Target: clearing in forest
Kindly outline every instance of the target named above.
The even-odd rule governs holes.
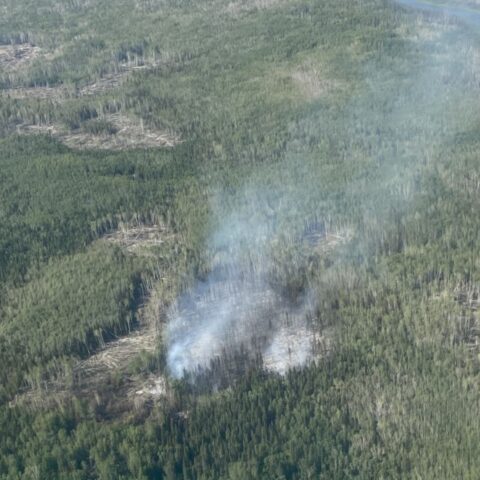
[[[59,378],[44,382],[42,388],[30,389],[17,396],[12,405],[27,403],[34,406],[48,405],[69,398],[73,395],[80,397],[98,396],[98,402],[104,388],[116,375],[120,375],[121,381],[115,388],[116,393],[114,401],[117,405],[132,403],[137,404],[157,398],[166,394],[166,379],[158,375],[134,374],[130,368],[134,359],[143,354],[154,355],[159,344],[160,325],[164,320],[166,307],[161,293],[153,287],[144,294],[144,302],[136,311],[136,321],[129,334],[117,338],[107,342],[91,356],[75,363],[66,378]],[[174,236],[164,225],[147,225],[139,224],[133,225],[121,224],[119,230],[105,236],[98,241],[119,245],[131,254],[141,256],[152,256],[150,249],[165,243],[175,241]],[[168,281],[168,273],[158,280],[162,282]]]
[[[171,148],[180,143],[182,138],[174,132],[158,130],[154,128],[144,126],[143,121],[135,117],[117,113],[92,120],[87,126],[72,131],[61,125],[17,125],[17,134],[49,134],[57,138],[68,147],[80,150],[96,149],[101,150],[119,150],[139,148],[156,148],[160,147]]]
[[[331,348],[332,332],[327,328],[318,329],[315,322],[316,301],[307,288],[284,284],[290,282],[290,278],[278,280],[268,261],[257,259],[249,266],[239,265],[225,257],[223,261],[216,255],[215,266],[206,278],[197,281],[193,287],[182,295],[168,313],[169,319],[166,336],[169,347],[168,366],[173,376],[180,378],[186,372],[195,374],[219,363],[229,364],[233,362],[260,364],[267,370],[283,374],[290,368],[301,367],[327,354]],[[303,238],[311,252],[321,256],[327,256],[350,238],[350,232],[327,232],[322,228],[310,228]]]
[[[29,43],[21,43],[23,44],[0,45],[0,70],[9,71],[14,71],[29,64],[34,60],[40,56],[41,52],[40,48]]]
[[[308,100],[315,100],[342,87],[342,83],[337,80],[330,79],[326,73],[322,71],[321,65],[316,65],[314,62],[310,61],[304,63],[298,68],[291,73],[291,78],[299,92]]]

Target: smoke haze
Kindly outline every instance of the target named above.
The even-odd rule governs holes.
[[[380,65],[375,57],[364,65],[364,85],[361,94],[339,111],[319,107],[290,127],[291,140],[288,143],[284,160],[277,165],[275,173],[268,172],[269,182],[261,183],[252,178],[240,192],[231,196],[220,192],[212,201],[212,215],[219,222],[206,247],[212,252],[211,272],[183,293],[169,313],[166,340],[168,345],[167,362],[170,375],[180,379],[185,374],[208,368],[212,362],[227,352],[250,351],[253,359],[261,357],[265,369],[284,374],[289,368],[307,364],[314,360],[319,341],[325,349],[330,341],[313,327],[318,298],[309,285],[292,285],[296,270],[304,267],[299,253],[306,244],[315,249],[318,243],[329,241],[329,232],[334,224],[334,233],[341,241],[332,243],[346,244],[352,230],[356,239],[350,248],[368,255],[369,243],[381,244],[386,236],[387,223],[395,214],[401,217],[406,210],[414,209],[420,175],[445,142],[442,129],[430,130],[431,116],[439,116],[448,122],[461,88],[468,82],[476,82],[480,69],[462,69],[462,77],[458,76],[458,64],[468,65],[472,54],[465,40],[468,35],[440,20],[432,22],[436,35],[415,47],[422,52],[420,64],[404,68],[395,64]],[[324,169],[319,174],[318,163],[333,148],[344,153],[342,160],[352,162],[352,174],[334,187]],[[474,23],[480,22],[480,15],[456,7],[442,7],[444,14]],[[421,2],[401,0],[398,3],[408,7],[437,12],[437,8]],[[310,154],[305,146],[311,143],[309,136],[325,139],[321,150]],[[295,253],[279,258],[279,246],[289,245]],[[352,205],[347,214],[344,213],[344,204]],[[418,23],[427,24],[420,13]],[[452,29],[458,30],[458,36],[452,37]],[[406,78],[397,84],[391,79]],[[409,132],[404,138],[397,133]]]

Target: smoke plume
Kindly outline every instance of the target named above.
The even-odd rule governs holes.
[[[464,86],[476,83],[477,70],[462,70],[462,78],[456,76],[459,58],[463,65],[468,64],[471,53],[460,30],[452,42],[451,29],[437,19],[433,26],[439,34],[412,46],[413,39],[405,39],[406,48],[414,48],[420,59],[416,65],[395,64],[395,55],[385,64],[374,58],[363,64],[364,83],[360,92],[341,108],[331,108],[320,102],[301,119],[291,123],[284,160],[267,172],[261,166],[238,194],[219,193],[212,201],[212,214],[218,223],[206,247],[211,253],[211,271],[182,294],[170,311],[166,335],[168,349],[167,362],[170,374],[176,378],[205,369],[227,353],[242,350],[250,353],[252,359],[261,359],[264,368],[281,373],[292,367],[304,365],[313,360],[319,343],[328,344],[314,325],[318,295],[306,281],[305,264],[301,253],[306,246],[313,250],[322,242],[335,246],[337,237],[344,244],[353,230],[357,241],[352,243],[356,258],[369,256],[369,249],[400,251],[404,246],[399,232],[397,242],[391,230],[400,229],[405,212],[414,209],[419,181],[445,140],[442,128],[430,129],[432,117],[448,119]],[[441,13],[480,24],[480,14],[452,6],[443,6]],[[342,163],[350,162],[350,167],[340,166],[345,178],[332,180],[336,169],[318,165],[330,157]],[[436,6],[412,0],[399,0],[397,4],[430,12],[440,11]],[[428,22],[419,13],[419,22]],[[307,145],[317,145],[313,151]]]

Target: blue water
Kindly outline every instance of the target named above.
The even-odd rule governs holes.
[[[462,6],[445,4],[441,5],[437,5],[419,0],[396,0],[396,3],[415,9],[430,12],[439,13],[456,18],[467,23],[480,26],[480,11],[475,11]]]

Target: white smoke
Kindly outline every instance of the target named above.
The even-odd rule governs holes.
[[[236,269],[234,273],[222,276],[212,273],[207,280],[196,284],[193,289],[182,296],[170,312],[170,319],[167,329],[168,348],[167,363],[172,376],[180,378],[186,373],[193,373],[199,369],[208,368],[212,360],[222,356],[223,352],[231,353],[242,349],[271,358],[275,355],[275,367],[270,361],[270,369],[285,372],[288,364],[295,366],[305,363],[312,355],[311,335],[305,334],[307,330],[305,318],[313,307],[304,300],[294,306],[287,301],[267,283],[266,279],[259,273]],[[283,337],[288,330],[288,346],[281,360]],[[291,341],[295,335],[305,337],[300,341]],[[302,325],[301,329],[295,330]]]
[[[409,207],[415,187],[416,176],[442,142],[442,131],[431,134],[425,126],[430,124],[430,116],[447,117],[458,85],[455,75],[457,51],[446,42],[440,41],[439,45],[427,47],[420,72],[411,71],[399,90],[392,95],[390,78],[396,74],[386,66],[379,66],[375,59],[365,67],[365,92],[336,118],[323,122],[324,110],[319,109],[297,123],[286,153],[284,162],[279,162],[276,175],[270,176],[271,184],[259,185],[253,180],[240,195],[216,197],[212,210],[214,218],[219,222],[207,247],[213,253],[211,273],[182,295],[170,311],[166,333],[168,370],[176,378],[209,366],[213,360],[243,347],[262,356],[266,369],[283,373],[291,367],[304,365],[314,358],[315,334],[308,322],[315,309],[315,303],[303,290],[292,301],[271,278],[271,273],[277,266],[272,259],[272,252],[283,233],[282,227],[294,218],[307,218],[314,215],[323,208],[323,216],[342,212],[335,203],[327,205],[322,189],[335,197],[327,181],[317,175],[316,159],[309,157],[305,145],[309,144],[309,135],[325,138],[324,146],[331,142],[348,143],[352,159],[368,157],[373,161],[364,162],[364,174],[352,179],[346,178],[345,191],[336,197],[357,210],[349,216],[363,217],[359,223],[365,234],[376,240],[375,232],[381,237],[393,211],[400,215]],[[480,16],[455,7],[448,7],[447,14],[480,22]],[[399,0],[399,4],[431,10],[438,8],[412,0]],[[410,133],[404,138],[396,138],[397,131]],[[439,144],[432,146],[433,135]],[[436,54],[430,59],[429,51]]]

